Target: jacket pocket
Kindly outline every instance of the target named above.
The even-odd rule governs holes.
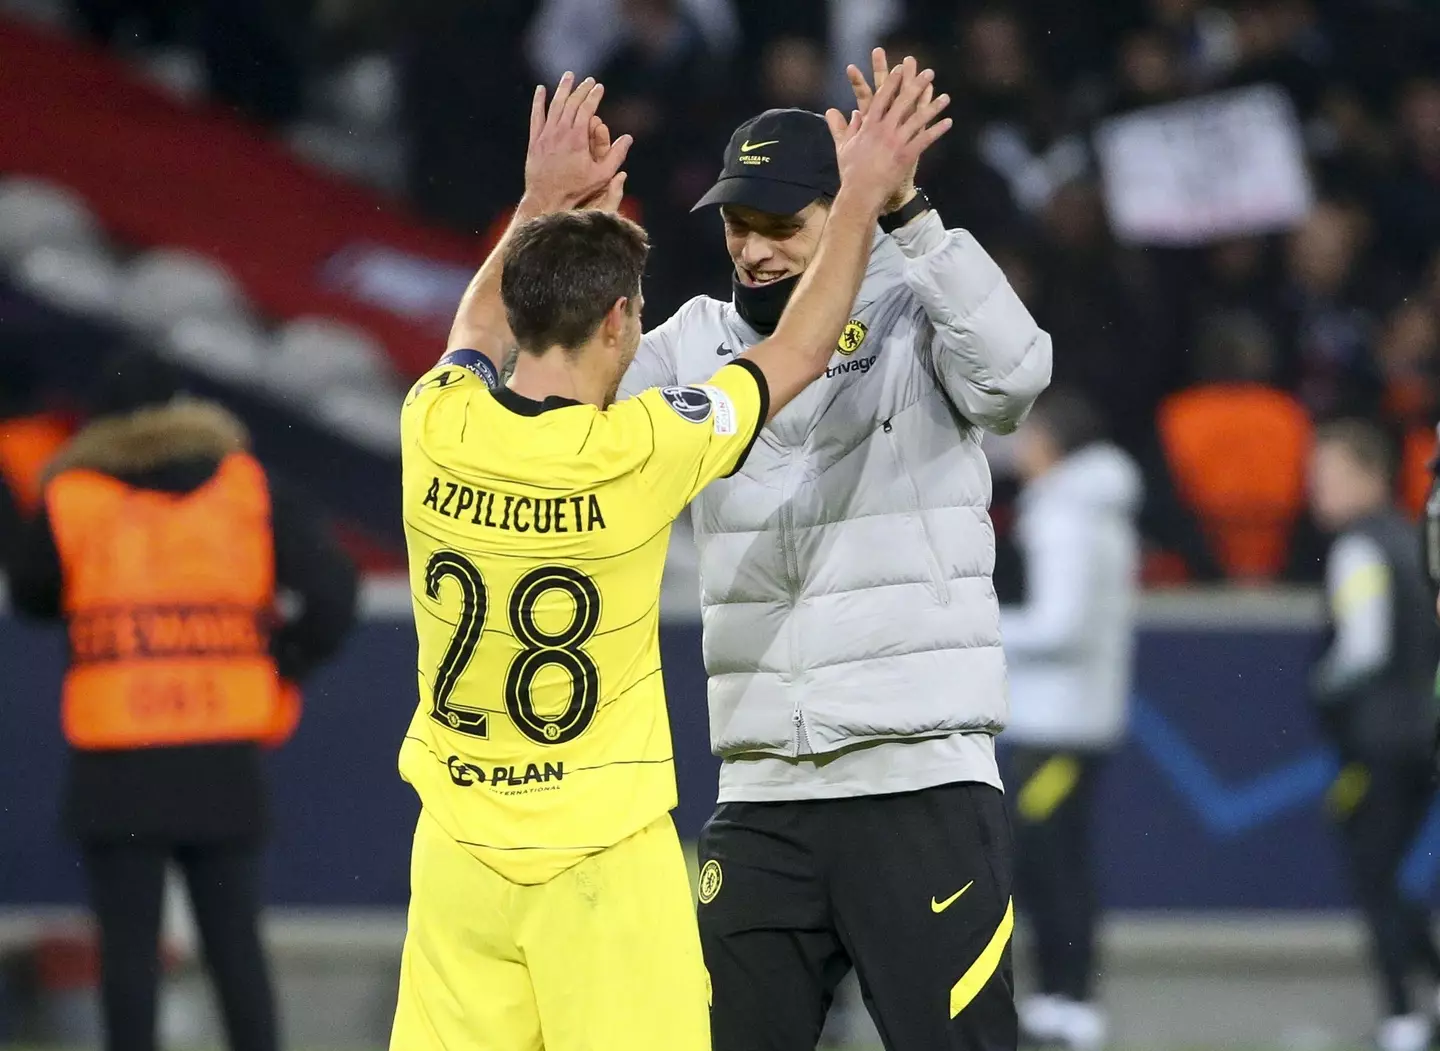
[[[926,564],[930,590],[938,605],[947,606],[951,603],[946,579],[937,556],[925,515],[922,509],[918,487],[907,467],[890,419],[882,422],[883,439],[889,450],[908,505],[905,509],[918,525],[921,543],[920,548]]]

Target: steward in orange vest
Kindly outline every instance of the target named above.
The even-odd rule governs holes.
[[[157,957],[166,868],[176,863],[184,873],[232,1051],[279,1051],[276,1010],[259,928],[265,814],[261,751],[293,730],[299,706],[293,683],[336,650],[354,619],[355,569],[312,516],[276,486],[248,451],[248,436],[239,421],[213,402],[175,400],[154,359],[140,356],[112,367],[109,410],[77,435],[51,463],[37,515],[25,528],[11,576],[11,599],[19,612],[66,622],[70,654],[58,713],[72,751],[64,807],[66,825],[80,839],[92,907],[98,922],[107,1048],[155,1048]],[[299,613],[286,618],[276,597],[283,590],[299,597]]]
[[[59,710],[66,739],[75,751],[65,812],[71,829],[80,835],[222,836],[259,833],[262,823],[259,747],[287,739],[298,717],[298,695],[292,684],[336,650],[354,619],[355,569],[314,518],[283,492],[274,492],[263,468],[247,451],[248,437],[239,420],[214,403],[178,400],[96,420],[61,451],[47,473],[42,507],[25,532],[11,579],[12,602],[20,613],[66,621],[70,659]],[[301,612],[289,621],[279,615],[277,589],[298,593]]]

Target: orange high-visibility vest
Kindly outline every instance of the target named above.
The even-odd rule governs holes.
[[[42,414],[29,416],[0,419],[0,476],[8,485],[23,512],[32,513],[39,507],[44,469],[58,450],[65,445],[70,436],[70,428],[54,416]]]
[[[1156,424],[1179,495],[1197,516],[1215,550],[1217,558],[1229,578],[1263,580],[1276,576],[1285,566],[1291,532],[1303,509],[1306,463],[1310,451],[1312,426],[1303,406],[1291,395],[1259,385],[1240,384],[1199,387],[1172,395],[1162,403]]]
[[[67,741],[78,749],[107,750],[274,739],[281,716],[280,682],[268,646],[276,601],[269,490],[262,467],[246,453],[228,454],[213,477],[191,493],[177,494],[134,488],[110,476],[83,468],[64,471],[48,483],[45,499],[63,572],[63,607],[69,630],[70,662],[63,689],[62,722]]]

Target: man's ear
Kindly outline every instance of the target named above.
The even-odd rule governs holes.
[[[607,339],[618,341],[622,338],[631,315],[631,299],[627,297],[619,297],[607,312],[601,326]]]

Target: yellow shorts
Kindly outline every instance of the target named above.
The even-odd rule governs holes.
[[[423,812],[413,841],[411,902],[390,1051],[710,1051],[708,976],[704,970],[686,862],[669,815],[625,840],[578,863],[547,883],[530,886],[510,883],[468,853]]]

